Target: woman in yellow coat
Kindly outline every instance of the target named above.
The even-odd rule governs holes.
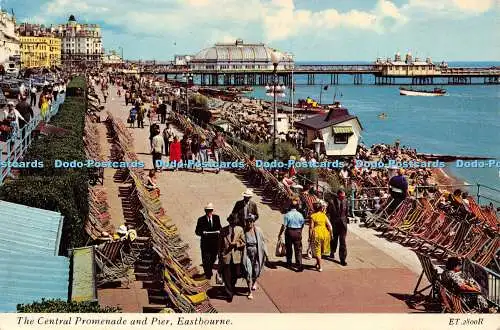
[[[314,203],[314,213],[310,216],[311,220],[309,231],[310,236],[313,250],[313,255],[316,260],[316,269],[320,272],[322,271],[321,264],[321,260],[323,255],[330,255],[330,242],[332,234],[332,227],[330,222],[324,211],[323,205],[320,203]]]
[[[42,120],[45,120],[49,111],[49,102],[48,98],[46,94],[42,93],[40,97],[40,113],[42,117]]]

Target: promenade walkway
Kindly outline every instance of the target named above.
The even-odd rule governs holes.
[[[342,267],[337,262],[325,260],[322,273],[313,270],[314,260],[305,260],[307,269],[300,274],[283,267],[281,261],[274,257],[274,247],[283,216],[262,201],[261,197],[257,195],[253,198],[258,205],[260,217],[257,223],[263,230],[274,269],[266,268],[259,282],[259,287],[252,300],[248,300],[244,295],[235,297],[231,304],[220,298],[220,290],[216,286],[209,293],[214,307],[221,312],[406,312],[411,311],[400,298],[412,291],[418,276],[404,265],[372,244],[351,232],[348,235],[348,267]],[[247,187],[237,174],[225,171],[218,174],[208,172],[204,174],[186,171],[164,171],[158,175],[162,204],[179,229],[183,240],[190,244],[190,254],[195,264],[200,265],[201,261],[198,237],[194,233],[197,218],[203,214],[203,206],[210,201],[215,205],[215,213],[220,215],[223,226],[227,224],[226,219],[235,203]],[[149,143],[149,122],[144,129],[130,129],[135,139],[135,150],[141,160],[145,162],[147,169],[152,168]],[[106,110],[126,122],[129,107],[125,107],[123,98],[117,99],[115,87],[111,87]],[[241,279],[238,283],[242,295],[246,292],[246,285]],[[307,228],[304,228],[304,253],[307,247]]]

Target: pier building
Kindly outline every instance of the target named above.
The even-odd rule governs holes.
[[[277,50],[262,43],[244,43],[243,40],[239,39],[232,43],[218,43],[211,47],[204,49],[199,52],[187,63],[190,70],[201,73],[201,80],[203,85],[218,85],[221,77],[225,85],[236,84],[234,85],[257,84],[264,84],[264,79],[257,73],[266,72],[271,72],[274,68],[271,58],[271,54]],[[277,71],[288,71],[293,69],[294,63],[293,58],[290,54],[282,53],[282,58],[277,67]],[[247,74],[233,76],[223,74],[225,73],[231,73],[235,71],[242,72],[249,72]],[[269,83],[268,79],[265,83]]]

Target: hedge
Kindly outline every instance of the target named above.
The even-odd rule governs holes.
[[[69,161],[74,160],[85,160],[85,155],[83,139],[86,108],[85,98],[80,96],[67,96],[57,115],[52,119],[51,124],[69,130],[69,134],[60,137],[52,136],[48,137],[42,136],[33,142],[22,159],[28,161],[38,160],[44,162],[44,168],[38,169],[27,169],[22,171],[19,179],[5,182],[0,188],[0,199],[33,207],[60,212],[65,217],[61,246],[61,253],[65,254],[68,248],[73,248],[83,246],[87,238],[84,228],[84,221],[88,212],[88,184],[89,180],[88,169],[54,169],[54,161],[57,159]],[[77,77],[67,86],[73,86],[85,90],[85,80],[81,77]]]
[[[21,313],[112,313],[121,312],[121,309],[116,307],[107,307],[101,308],[97,302],[68,302],[58,299],[54,299],[46,300],[42,298],[40,302],[34,302],[30,304],[17,304],[17,311]]]

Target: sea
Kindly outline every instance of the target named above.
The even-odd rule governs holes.
[[[418,152],[439,154],[490,157],[500,160],[500,85],[435,85],[447,89],[447,95],[440,97],[411,97],[399,95],[399,85],[383,86],[373,85],[373,77],[366,75],[362,78],[364,85],[353,85],[353,77],[349,75],[340,75],[338,85],[330,85],[330,75],[316,75],[316,85],[307,85],[307,75],[294,75],[295,87],[294,100],[310,97],[323,103],[332,103],[334,99],[348,109],[351,114],[358,116],[363,126],[362,143],[368,146],[379,143],[394,143],[397,139],[404,145],[416,148]],[[500,207],[500,167],[482,168],[458,168],[455,162],[448,164],[444,171],[473,186],[467,189],[473,194],[477,194],[477,184],[481,184],[479,191],[482,203],[492,202]],[[448,62],[449,67],[485,67],[500,66],[500,62]],[[271,101],[263,86],[255,86],[253,92],[245,95]],[[351,64],[348,62],[297,62],[297,64]],[[290,89],[282,100],[290,102]],[[378,115],[382,112],[386,114],[386,119],[379,119]],[[433,86],[422,86],[422,88],[433,88]],[[498,191],[486,187],[498,189]]]

